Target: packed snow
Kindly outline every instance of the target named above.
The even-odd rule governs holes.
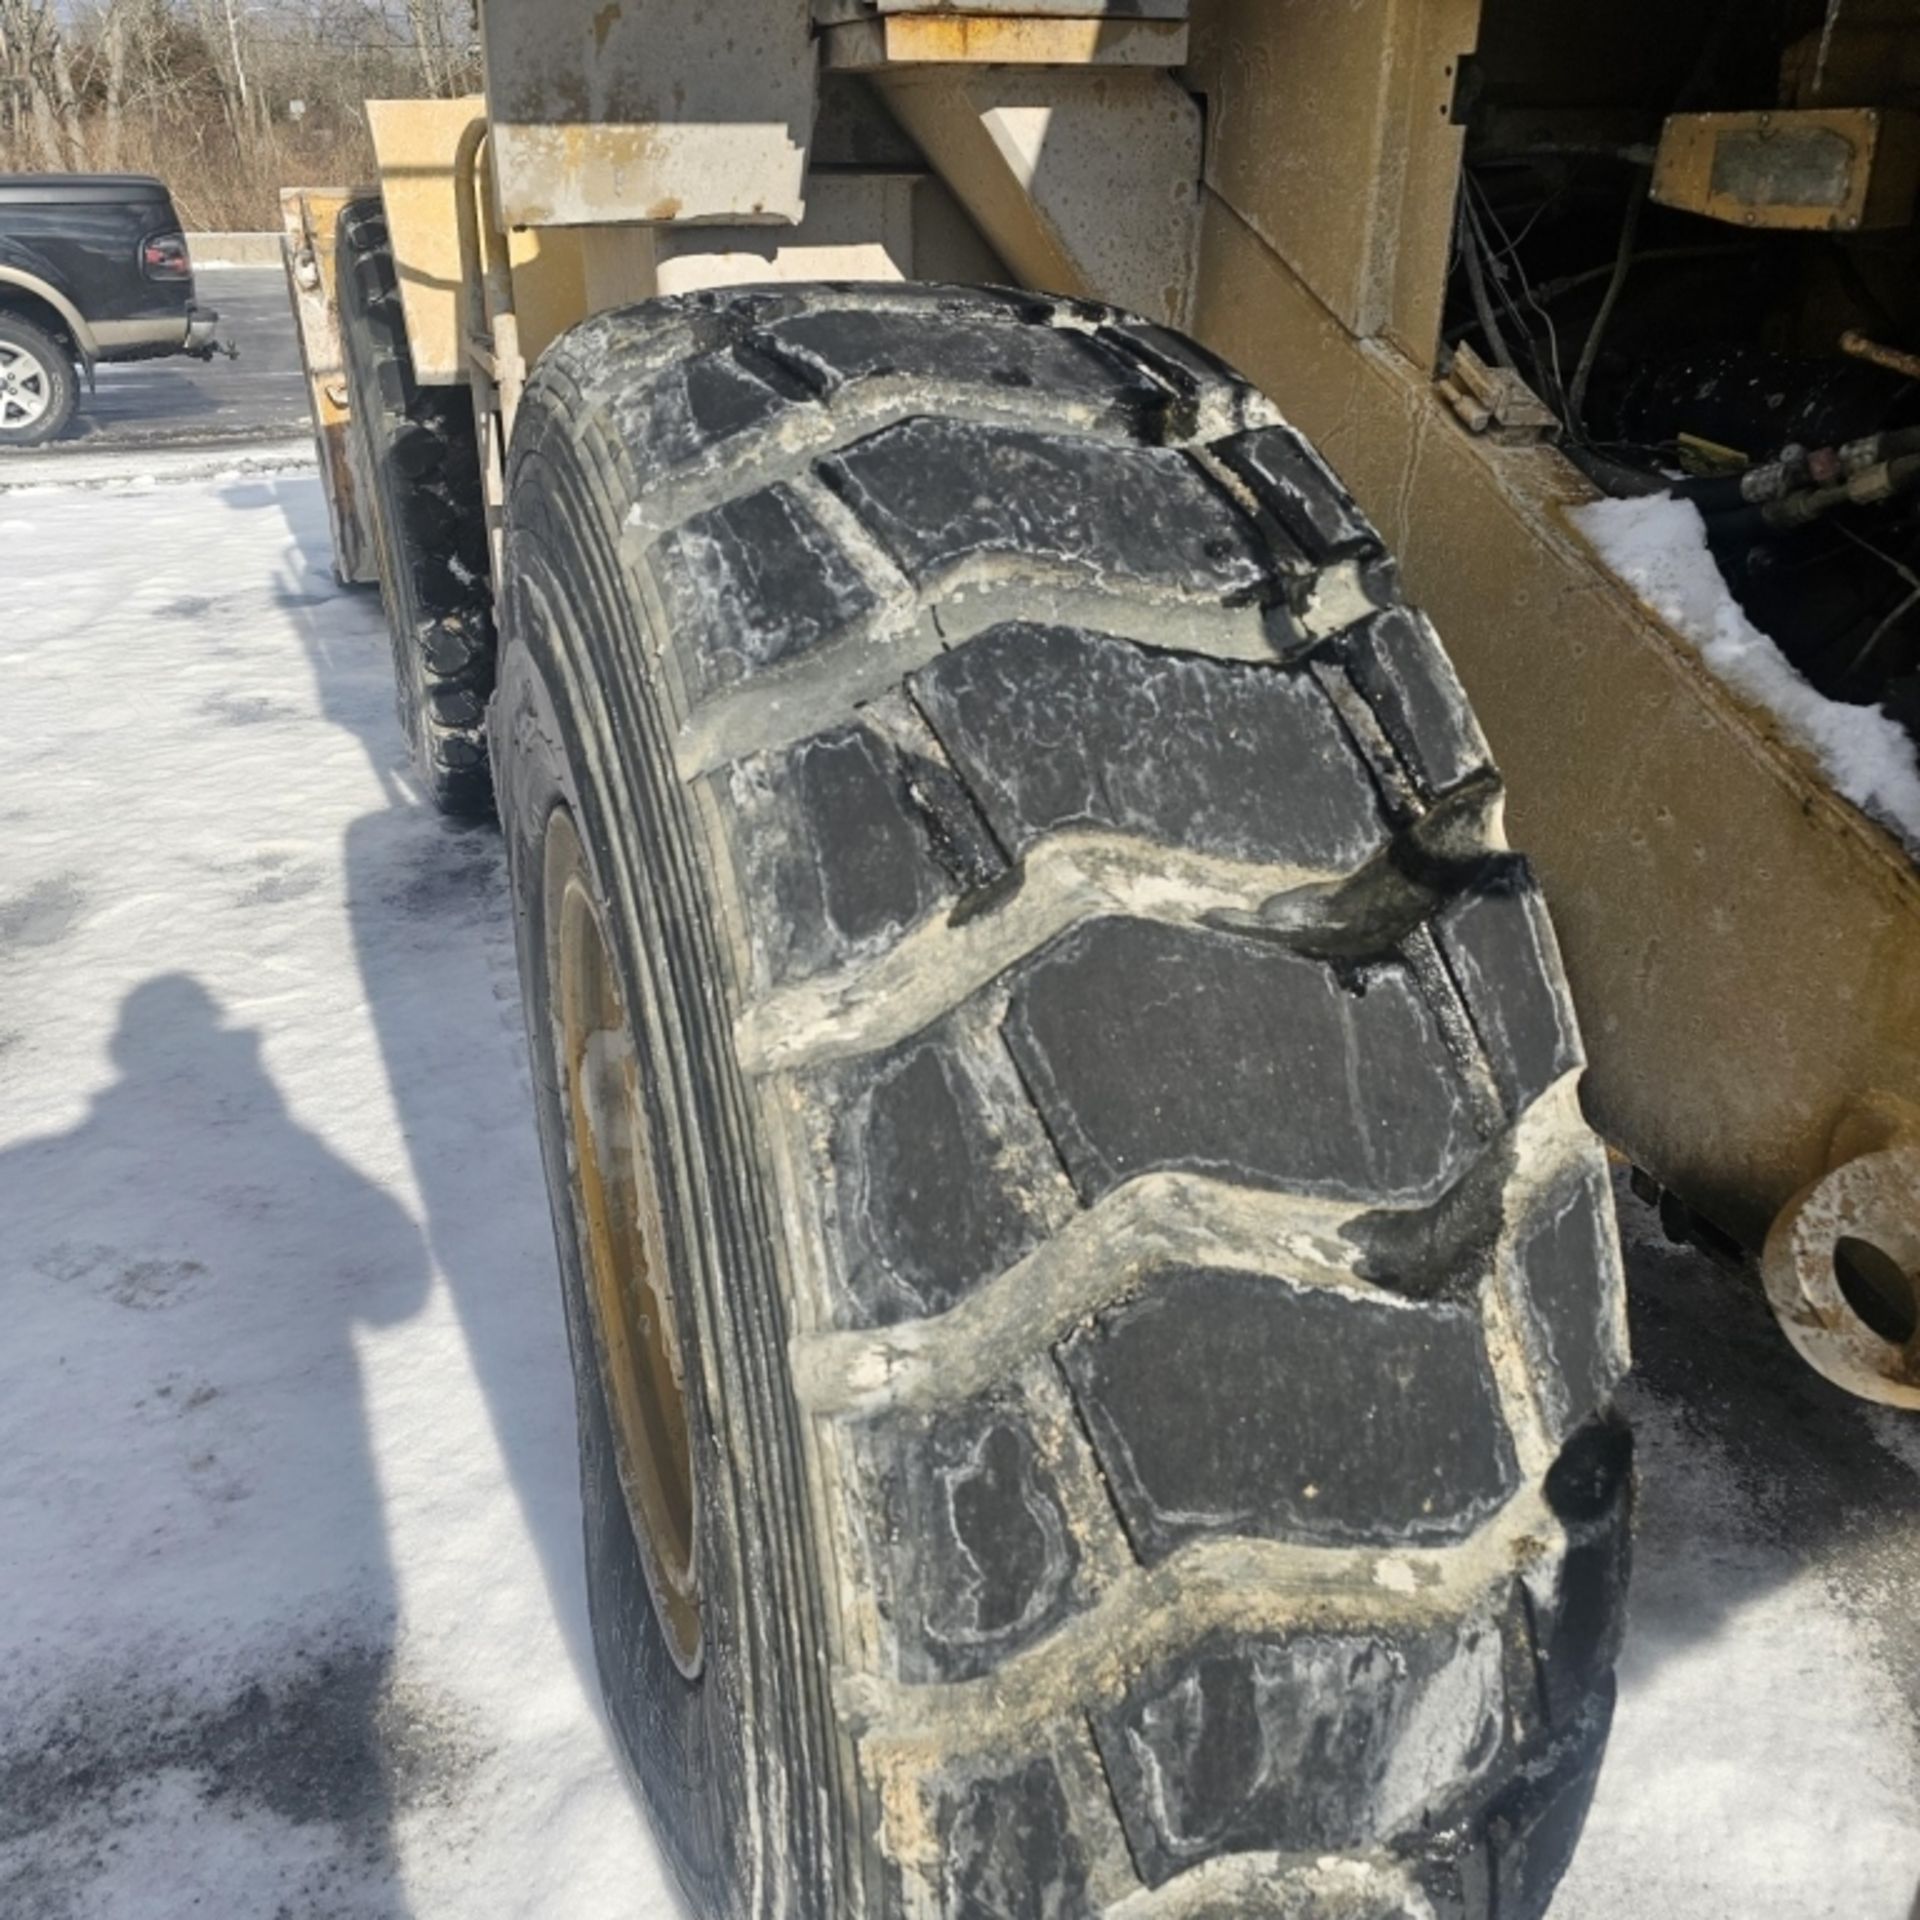
[[[0,640],[0,1708],[0,1920],[666,1920],[674,1905],[598,1714],[582,1587],[569,1373],[529,1100],[498,836],[436,820],[405,776],[377,599],[334,586],[315,475],[262,471],[103,490],[0,492],[6,616]],[[1678,1252],[1632,1248],[1647,1519],[1620,1717],[1592,1824],[1554,1920],[1906,1920],[1920,1865],[1913,1713],[1919,1459],[1786,1358],[1753,1290]]]
[[[378,598],[335,588],[319,482],[310,470],[119,490],[0,494],[7,616],[0,642],[0,1382],[0,1915],[7,1920],[395,1920],[665,1916],[677,1910],[599,1719],[582,1587],[571,1390],[545,1197],[533,1134],[498,836],[441,824],[404,779]]]
[[[1907,731],[1879,708],[1833,701],[1819,694],[1745,613],[1729,590],[1708,545],[1705,522],[1694,503],[1663,495],[1603,500],[1575,509],[1572,517],[1609,567],[1642,601],[1697,647],[1706,663],[1735,692],[1773,715],[1790,738],[1813,755],[1838,793],[1895,829],[1911,850],[1920,853],[1920,757]]]

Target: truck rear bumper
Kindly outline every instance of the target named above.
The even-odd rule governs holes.
[[[192,305],[183,317],[177,312],[159,317],[94,322],[95,357],[102,361],[142,360],[183,353],[205,358],[222,349],[216,337],[219,316],[216,310]]]

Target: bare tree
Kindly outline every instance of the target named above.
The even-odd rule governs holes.
[[[374,173],[363,102],[368,98],[470,91],[479,80],[470,0],[215,0],[0,0],[0,170],[102,167],[156,172],[167,179],[189,226],[272,226],[278,186],[301,179],[362,180]]]
[[[408,18],[424,91],[436,95],[444,92],[446,78],[438,7],[433,0],[407,0]]]
[[[0,50],[13,125],[29,131],[33,148],[43,166],[57,169],[71,162],[67,134],[78,135],[75,115],[62,124],[63,96],[71,98],[72,86],[59,26],[46,0],[0,0]]]
[[[128,25],[126,0],[106,0],[99,36],[103,85],[102,118],[104,133],[104,160],[107,167],[116,171],[125,165],[125,121],[128,79]]]

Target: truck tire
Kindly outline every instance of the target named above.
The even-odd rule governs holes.
[[[390,240],[380,200],[363,198],[341,210],[336,251],[343,353],[348,381],[350,454],[372,524],[395,671],[397,708],[419,778],[436,807],[455,816],[486,816],[493,806],[483,723],[494,680],[496,649],[476,423],[468,387],[421,386],[414,377]]]
[[[17,314],[0,311],[0,448],[24,448],[42,445],[64,433],[77,408],[78,386],[71,352],[44,329]]]
[[[1004,1920],[1208,1914],[1520,1920],[1543,1912],[1582,1822],[1608,1723],[1628,1549],[1631,1444],[1609,1407],[1626,1345],[1607,1168],[1575,1097],[1582,1056],[1536,885],[1501,840],[1499,786],[1445,657],[1350,498],[1263,397],[1177,335],[1099,307],[1011,293],[832,287],[688,295],[590,319],[542,357],[516,423],[508,486],[504,655],[492,735],[542,1133],[577,1376],[592,1629],[613,1728],[699,1912]]]

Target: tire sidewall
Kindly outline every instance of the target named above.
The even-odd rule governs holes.
[[[661,1002],[639,975],[633,931],[608,885],[608,823],[604,797],[579,783],[571,769],[588,764],[578,729],[525,636],[549,630],[553,598],[540,590],[545,568],[537,549],[522,540],[508,577],[515,582],[493,718],[495,778],[509,861],[541,1145],[553,1208],[578,1412],[589,1615],[606,1708],[623,1762],[654,1816],[654,1830],[678,1878],[701,1911],[744,1912],[749,1903],[755,1788],[744,1732],[751,1722],[741,1658],[749,1604],[737,1547],[742,1521],[723,1462],[712,1332],[695,1289],[685,1285],[685,1209],[672,1197],[687,1173],[670,1153],[657,1160],[686,1385],[696,1482],[696,1553],[701,1585],[702,1649],[696,1676],[682,1674],[659,1621],[618,1473],[614,1440],[599,1369],[573,1205],[562,1074],[553,1029],[545,871],[547,828],[557,808],[570,814],[604,918],[648,1089],[648,1129],[660,1140],[658,1026],[637,1010]]]
[[[0,426],[0,449],[37,447],[58,438],[70,423],[77,408],[78,388],[74,364],[63,348],[40,327],[10,315],[0,314],[0,338],[28,352],[51,378],[52,396],[48,411],[26,428],[10,430]]]

